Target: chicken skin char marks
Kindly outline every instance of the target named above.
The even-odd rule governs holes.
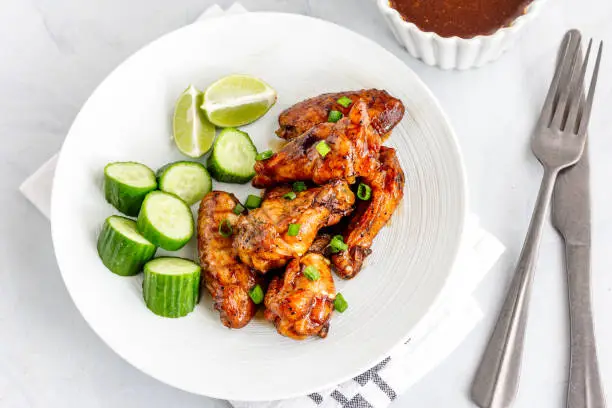
[[[279,137],[289,140],[298,137],[316,125],[327,122],[329,114],[332,110],[338,111],[347,116],[353,104],[360,100],[365,102],[373,127],[379,134],[384,139],[403,117],[405,109],[401,101],[393,97],[383,90],[369,89],[363,90],[324,94],[308,99],[296,104],[282,112],[279,117],[279,128],[276,132]],[[348,98],[352,102],[343,104],[337,101],[342,98]]]
[[[336,292],[328,260],[318,253],[309,252],[305,256],[291,261],[288,265],[283,275],[275,277],[271,281],[264,301],[266,309],[264,315],[267,320],[272,321],[280,334],[298,340],[317,335],[323,338],[328,334],[329,322],[333,311]],[[304,273],[306,268],[315,268],[319,277],[315,280],[309,279]]]
[[[359,201],[356,209],[351,215],[350,221],[343,233],[344,242],[348,245],[348,249],[333,255],[332,262],[337,274],[341,277],[347,279],[354,277],[361,269],[363,261],[371,252],[370,248],[374,239],[383,226],[388,222],[403,196],[405,178],[394,149],[382,146],[379,158],[381,164],[380,171],[365,177],[361,179],[371,187],[371,198],[367,201]]]
[[[197,227],[199,258],[203,274],[203,283],[213,298],[214,308],[220,312],[220,319],[225,326],[231,328],[242,328],[249,322],[256,312],[256,307],[249,295],[249,290],[259,283],[262,279],[256,271],[243,263],[239,260],[232,245],[232,236],[223,236],[220,231],[220,224],[224,223],[223,228],[235,230],[239,217],[233,211],[239,201],[231,194],[219,191],[212,191],[203,198],[200,204]]]
[[[328,184],[296,193],[293,199],[284,198],[286,194],[292,191],[290,186],[280,186],[267,190],[259,208],[239,217],[234,230],[234,247],[242,262],[264,273],[270,270],[284,266],[292,259],[304,255],[309,249],[321,228],[336,224],[353,209],[355,197],[348,184],[342,180],[337,180]]]
[[[252,181],[253,186],[263,188],[279,184],[297,181],[312,181],[316,184],[321,185],[333,180],[346,180],[349,184],[353,184],[357,177],[366,175],[377,171],[379,165],[378,156],[382,141],[381,137],[371,125],[366,103],[362,101],[354,103],[347,117],[341,119],[335,123],[320,123],[313,127],[303,134],[293,139],[276,153],[266,160],[257,161],[255,165],[256,174]],[[323,154],[321,148],[322,143],[328,147],[329,151]]]
[[[332,235],[325,233],[319,232],[308,251],[310,253],[317,253],[326,256],[329,254],[329,244],[332,239]]]

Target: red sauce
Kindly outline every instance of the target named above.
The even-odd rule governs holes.
[[[444,37],[458,36],[464,38],[470,38],[475,36],[492,34],[500,28],[507,26],[524,13],[525,9],[532,0],[390,0],[390,5],[400,13],[405,20],[413,23],[423,31],[436,33]]]

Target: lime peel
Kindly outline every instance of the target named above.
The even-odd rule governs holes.
[[[203,94],[191,84],[181,95],[176,102],[173,120],[173,137],[178,149],[184,154],[190,157],[195,158],[201,157],[209,151],[212,145],[215,135],[215,127],[208,119],[200,107],[203,100]]]
[[[218,80],[209,86],[204,93],[204,100],[202,107],[211,122],[220,127],[236,127],[248,124],[262,117],[276,102],[277,94],[275,90],[262,80],[248,75],[229,75]]]

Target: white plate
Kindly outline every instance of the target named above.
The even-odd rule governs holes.
[[[66,286],[79,310],[96,333],[118,354],[142,371],[166,383],[197,394],[233,400],[266,400],[287,398],[326,388],[356,375],[383,359],[393,346],[405,340],[414,326],[427,312],[444,285],[456,254],[464,222],[466,194],[463,165],[454,135],[437,102],[417,76],[398,59],[374,43],[350,31],[327,22],[303,16],[271,13],[249,13],[196,23],[165,36],[136,53],[112,73],[91,96],[75,120],[62,149],[56,173],[52,199],[52,233],[57,258]],[[364,270],[352,281],[335,281],[351,306],[344,314],[334,314],[328,338],[298,342],[278,335],[271,324],[258,317],[243,330],[230,330],[221,325],[207,293],[188,318],[166,319],[155,316],[143,305],[140,277],[127,278],[114,275],[103,266],[96,252],[96,236],[105,218],[116,211],[103,200],[102,177],[104,165],[112,161],[131,160],[145,163],[154,169],[182,157],[171,141],[171,114],[176,97],[191,83],[202,89],[216,79],[230,73],[248,73],[262,78],[278,90],[279,101],[264,118],[245,128],[260,150],[279,146],[273,131],[280,111],[305,98],[325,92],[374,87],[384,89],[403,100],[408,112],[387,143],[396,148],[407,179],[404,199],[388,226],[378,235]],[[243,200],[254,188],[215,183],[215,188],[233,191]],[[193,241],[181,254],[195,257]]]

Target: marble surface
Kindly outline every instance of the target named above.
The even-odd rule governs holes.
[[[0,0],[0,174],[4,175],[0,190],[0,407],[221,407],[229,404],[179,391],[147,377],[115,355],[90,329],[75,308],[63,284],[53,254],[48,221],[17,191],[20,183],[58,149],[81,105],[101,80],[126,57],[155,38],[194,20],[214,0],[103,0]],[[307,14],[336,22],[373,39],[405,61],[428,84],[448,114],[461,142],[469,177],[471,209],[481,217],[482,225],[500,238],[509,250],[479,289],[476,295],[486,314],[486,318],[451,357],[394,403],[394,407],[472,407],[466,396],[472,376],[494,320],[523,240],[542,171],[528,149],[528,139],[551,76],[555,52],[564,30],[576,26],[586,35],[612,41],[612,3],[606,0],[550,1],[534,24],[527,28],[518,44],[496,62],[478,70],[458,73],[438,71],[413,59],[396,44],[371,0],[242,0],[248,10],[272,10]],[[550,226],[545,232],[532,300],[521,385],[515,406],[547,408],[563,406],[568,362],[568,328],[566,292],[560,241]],[[601,368],[605,388],[612,393],[612,322],[606,312],[612,309],[612,258],[608,253],[612,238],[612,195],[609,178],[612,173],[612,138],[606,131],[611,122],[607,111],[612,104],[612,60],[609,53],[604,58],[591,132],[594,243],[593,250],[593,293]],[[232,0],[219,0],[226,7]]]

